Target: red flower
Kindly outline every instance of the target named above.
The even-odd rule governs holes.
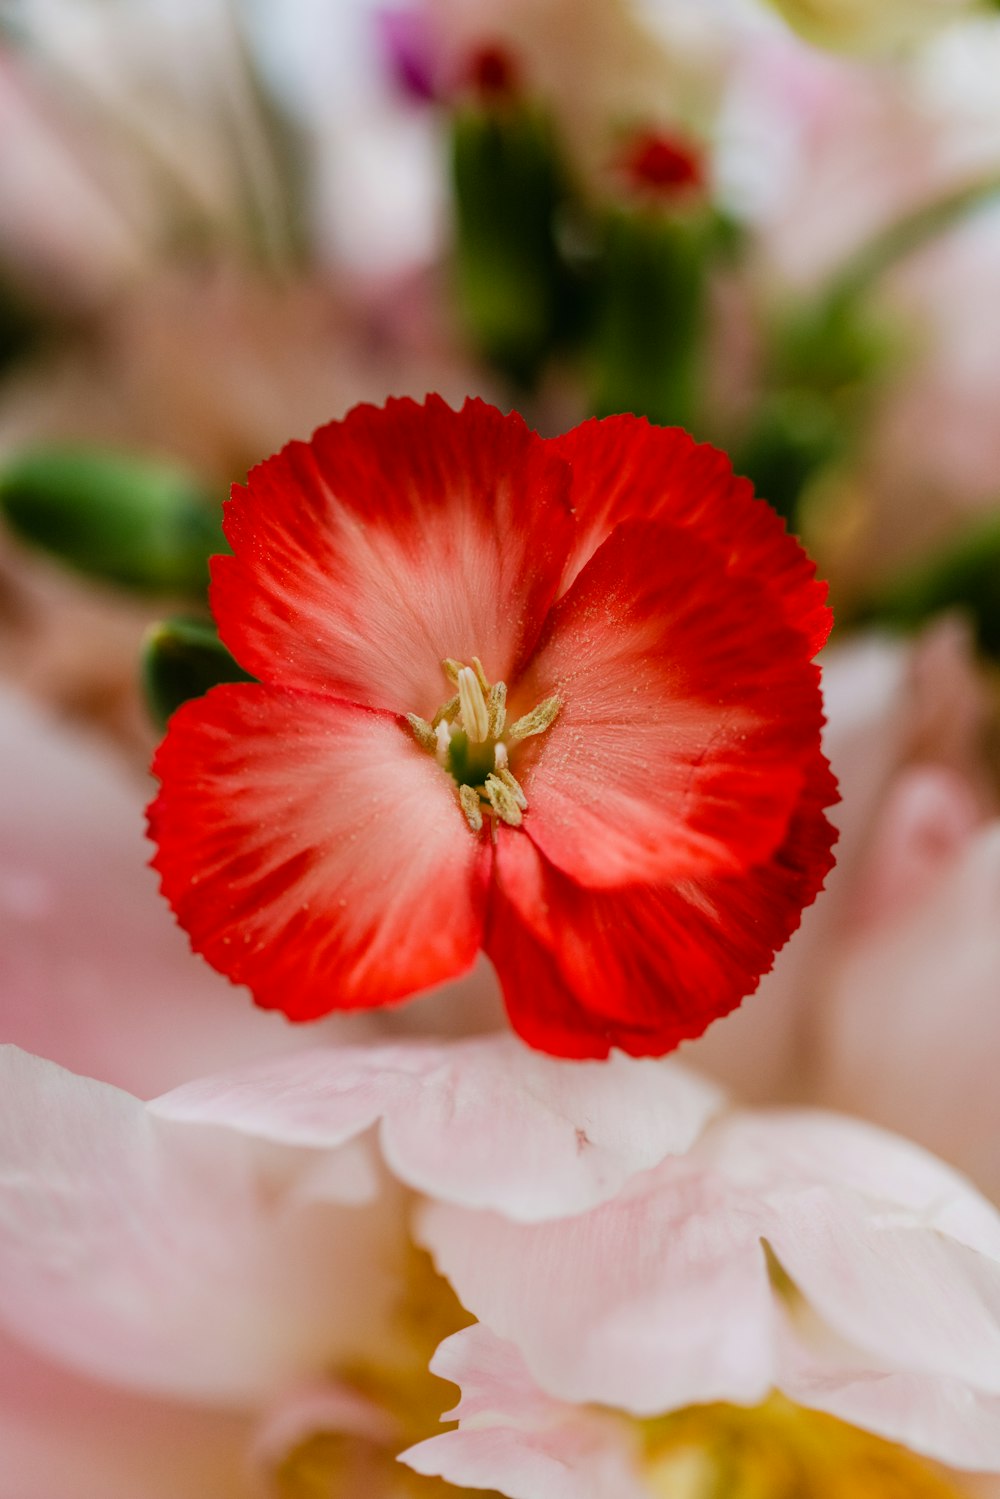
[[[212,602],[223,640],[259,684],[222,685],[177,711],[153,767],[163,784],[149,814],[163,890],[198,951],[267,1006],[297,1019],[393,1002],[467,970],[482,945],[497,968],[513,1027],[531,1044],[558,1055],[660,1054],[701,1031],[753,989],[817,892],[831,863],[832,831],[823,814],[836,790],[820,748],[821,704],[814,655],[830,629],[824,589],[799,546],[718,451],[628,415],[588,422],[553,442],[477,400],[456,413],[435,397],[360,408],[261,464],[227,504],[226,531],[234,555],[214,559]]]

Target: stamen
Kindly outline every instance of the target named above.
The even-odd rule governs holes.
[[[413,713],[405,715],[418,744],[435,755],[436,760],[457,786],[460,805],[471,830],[478,833],[487,821],[495,843],[499,822],[519,828],[529,804],[523,787],[510,770],[510,751],[520,740],[543,733],[555,720],[563,706],[560,697],[552,695],[507,728],[507,687],[505,681],[489,682],[480,658],[473,656],[469,666],[450,656],[441,660],[442,669],[459,691],[439,709],[430,722]]]
[[[459,707],[459,698],[457,694],[440,708],[436,712],[431,722],[431,727],[436,729],[441,722],[446,719],[450,719],[457,711]]]
[[[556,695],[544,700],[528,713],[519,718],[507,731],[507,740],[516,743],[524,738],[539,734],[549,728],[559,713],[561,706],[561,701]]]
[[[491,738],[497,739],[503,732],[506,720],[506,683],[498,680],[489,690],[487,698],[487,706],[489,718],[489,734]]]
[[[519,826],[522,821],[521,808],[512,790],[493,773],[486,777],[484,789],[491,806],[498,817],[510,826]]]
[[[483,825],[483,821],[479,793],[471,786],[464,784],[458,788],[460,804],[472,831],[479,832]]]
[[[527,809],[527,799],[521,785],[509,770],[504,766],[500,766],[498,759],[496,775],[510,791],[517,805],[522,811]]]
[[[438,725],[434,733],[432,746],[440,763],[446,767],[450,750],[451,739],[450,726],[446,721],[442,720]]]
[[[468,667],[462,667],[458,676],[459,697],[462,722],[471,743],[484,743],[489,735],[489,717],[486,701],[481,684],[474,670]]]
[[[413,713],[407,713],[405,716],[420,747],[431,752],[436,752],[438,745],[438,740],[432,725],[419,716]]]

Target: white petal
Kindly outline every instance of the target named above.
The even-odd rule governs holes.
[[[424,1441],[401,1455],[401,1460],[421,1474],[441,1476],[454,1485],[496,1490],[514,1499],[647,1499],[648,1489],[641,1483],[635,1459],[635,1438],[626,1426],[608,1415],[554,1400],[538,1388],[516,1350],[477,1324],[447,1339],[430,1364],[434,1373],[461,1386],[464,1399],[448,1419],[459,1419],[461,1428]]]
[[[779,1334],[782,1367],[778,1387],[794,1401],[835,1416],[952,1467],[970,1470],[1000,1470],[1000,1396],[978,1394],[963,1380],[922,1374],[904,1369],[894,1372],[874,1372],[865,1356],[834,1337],[804,1339],[790,1326]]]
[[[466,1307],[497,1335],[516,1344],[536,1380],[551,1394],[573,1401],[597,1401],[647,1416],[690,1403],[726,1399],[752,1403],[763,1398],[773,1383],[772,1302],[755,1204],[706,1172],[693,1171],[685,1162],[670,1162],[636,1180],[612,1201],[584,1216],[538,1225],[518,1225],[493,1213],[473,1213],[437,1203],[426,1206],[416,1230]]]
[[[578,1213],[612,1197],[629,1178],[688,1148],[720,1104],[718,1090],[673,1064],[614,1055],[607,1063],[560,1061],[529,1050],[511,1036],[496,1036],[453,1043],[413,1043],[306,1052],[186,1086],[156,1101],[152,1107],[160,1116],[221,1124],[274,1141],[317,1147],[337,1146],[381,1119],[381,1142],[387,1162],[400,1179],[428,1195],[474,1207],[491,1207],[523,1222]]]
[[[763,1230],[784,1269],[827,1324],[857,1348],[866,1350],[870,1367],[960,1380],[981,1393],[1000,1394],[1000,1216],[961,1176],[916,1147],[861,1122],[813,1111],[733,1114],[707,1135],[698,1152],[737,1187],[753,1195],[768,1223]]]
[[[230,1133],[155,1119],[131,1096],[9,1048],[0,1049],[0,1319],[34,1347],[98,1377],[175,1395],[235,1403],[257,1399],[285,1379],[323,1372],[334,1359],[356,1357],[384,1335],[384,1319],[393,1291],[393,1255],[402,1251],[403,1229],[390,1198],[366,1207],[339,1207],[295,1195],[300,1153],[263,1148]]]

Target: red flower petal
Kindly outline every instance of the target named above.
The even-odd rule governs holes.
[[[553,727],[519,752],[515,770],[529,798],[525,829],[550,860],[583,885],[600,886],[730,872],[763,862],[783,841],[804,781],[803,761],[817,750],[822,717],[817,668],[809,663],[803,639],[784,624],[766,579],[726,576],[726,557],[714,540],[689,529],[635,521],[618,526],[556,606],[517,700],[536,701],[556,693],[563,703]]]
[[[302,1020],[339,1009],[386,1004],[462,972],[473,963],[480,941],[490,853],[488,842],[470,833],[449,780],[396,720],[386,715],[310,694],[244,684],[219,687],[175,713],[153,766],[164,785],[149,812],[163,890],[196,949],[235,982],[249,984],[258,1003]]]
[[[226,509],[226,533],[235,555],[213,559],[212,603],[223,639],[244,668],[267,682],[326,693],[370,706],[430,716],[449,693],[440,660],[478,655],[491,679],[510,679],[535,642],[563,566],[572,535],[567,469],[516,414],[506,416],[477,400],[456,413],[434,396],[423,407],[409,400],[391,400],[383,410],[364,405],[318,431],[309,444],[293,443],[251,472],[246,490],[236,489]]]
[[[833,618],[825,603],[828,587],[815,579],[815,567],[772,507],[754,496],[751,481],[735,476],[727,456],[709,445],[696,443],[683,429],[655,427],[643,418],[621,414],[601,420],[591,419],[549,443],[573,468],[571,499],[578,518],[578,532],[564,585],[568,585],[611,529],[622,521],[642,518],[676,523],[714,539],[727,551],[729,571],[768,579],[772,592],[772,607],[781,611],[787,622],[806,635],[811,656],[824,644]]]
[[[824,759],[817,753],[810,762],[806,791],[781,848],[766,864],[740,875],[607,891],[586,890],[549,863],[527,839],[501,830],[495,862],[496,880],[487,921],[486,948],[500,976],[512,1025],[528,1043],[550,1053],[574,1057],[604,1057],[613,1045],[635,1055],[660,1055],[703,1032],[711,1021],[733,1010],[772,965],[774,955],[799,924],[802,908],[815,898],[833,861],[831,851],[836,835],[822,810],[836,799],[836,784]]]

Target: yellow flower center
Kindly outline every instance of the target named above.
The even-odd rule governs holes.
[[[382,1360],[337,1370],[337,1383],[355,1392],[385,1419],[385,1440],[319,1428],[306,1435],[283,1455],[266,1477],[269,1499],[333,1499],[337,1496],[390,1496],[394,1499],[448,1499],[464,1492],[440,1480],[417,1474],[397,1461],[397,1453],[414,1443],[441,1432],[441,1414],[455,1402],[455,1388],[429,1372],[428,1363],[437,1344],[470,1321],[448,1283],[434,1269],[428,1254],[410,1245],[400,1268],[400,1290]]]
[[[758,1407],[750,1409],[719,1404],[695,1407],[645,1423],[645,1483],[654,1499],[797,1499],[957,1499],[958,1492],[937,1468],[897,1446],[833,1418],[796,1406],[777,1394]]]
[[[469,666],[448,657],[441,666],[457,690],[429,722],[413,713],[405,715],[420,746],[432,754],[456,782],[459,803],[472,831],[479,832],[485,817],[500,820],[511,826],[519,826],[528,804],[524,790],[510,769],[510,752],[520,741],[548,730],[561,708],[560,698],[550,697],[511,724],[507,724],[507,687],[503,681],[490,683],[477,656]]]

